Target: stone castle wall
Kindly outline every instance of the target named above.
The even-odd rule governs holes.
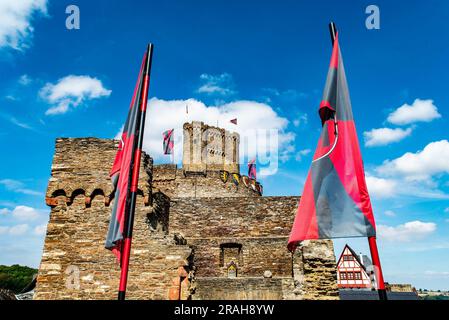
[[[335,258],[331,241],[304,241],[292,255],[286,246],[299,197],[263,197],[241,184],[237,187],[230,181],[225,183],[220,180],[219,172],[213,171],[191,175],[173,165],[153,166],[151,157],[143,153],[139,183],[127,298],[140,299],[338,299]],[[50,180],[45,201],[52,208],[35,292],[35,299],[115,299],[119,280],[119,267],[113,254],[103,247],[114,200],[109,173],[116,151],[117,141],[91,138],[78,139],[57,139]]]
[[[176,165],[155,165],[153,168],[153,183],[152,181],[153,192],[162,192],[171,198],[189,198],[212,197],[259,197],[260,195],[249,186],[247,188],[241,180],[238,186],[234,184],[230,175],[225,183],[220,178],[220,171],[206,171],[202,174],[196,175],[188,174],[182,169],[178,169]]]
[[[57,139],[56,148],[47,195],[47,203],[52,207],[35,292],[34,299],[116,299],[120,270],[113,254],[104,248],[104,244],[114,199],[111,199],[112,185],[109,178],[109,173],[116,151],[117,142],[113,140],[87,139]],[[164,236],[163,229],[149,223],[154,218],[149,196],[151,181],[152,159],[143,154],[139,183],[140,195],[137,199],[135,221],[128,286],[128,297],[132,299],[167,299],[171,296],[179,296],[179,288],[184,298],[188,296],[187,279],[192,252],[190,246],[178,244],[173,240]],[[157,209],[157,200],[153,207]]]

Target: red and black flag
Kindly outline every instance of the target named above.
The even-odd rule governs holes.
[[[255,179],[256,181],[256,159],[252,159],[248,164],[248,177],[251,179]]]
[[[172,129],[164,132],[163,133],[163,146],[164,154],[167,155],[168,155],[173,153],[174,146],[174,142],[173,137],[174,129]]]
[[[143,67],[145,60],[144,56],[140,70],[127,118],[123,130],[113,165],[110,172],[110,176],[114,185],[114,203],[105,246],[107,249],[112,250],[120,262],[125,216],[125,209],[127,197],[127,193],[130,181],[129,181],[132,153],[133,155],[136,127],[136,122],[139,106],[139,99],[142,89],[142,77]]]
[[[144,121],[149,82],[149,69],[151,61],[150,45],[149,48],[144,56],[126,121],[123,130],[116,155],[110,173],[111,178],[114,185],[114,201],[105,247],[113,252],[120,263],[123,252],[125,235],[127,228],[126,224],[130,210],[129,203],[130,195],[137,186],[134,186],[138,178],[138,170],[132,170],[140,165],[141,141],[143,134]]]
[[[375,223],[371,203],[366,184],[362,159],[355,126],[341,52],[339,47],[337,34],[334,45],[322,101],[318,110],[322,125],[321,134],[305,184],[288,243],[289,249],[293,251],[296,246],[297,242],[308,239],[324,239],[344,237],[370,237],[375,236]]]

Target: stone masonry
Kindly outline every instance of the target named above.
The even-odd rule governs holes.
[[[221,178],[222,172],[239,173],[238,154],[238,134],[195,122],[184,125],[184,145],[183,168],[173,165],[153,165],[151,157],[143,153],[142,158],[127,294],[128,299],[337,299],[336,264],[332,242],[327,240],[302,242],[293,255],[287,250],[286,245],[300,197],[264,197],[241,181],[237,186],[230,178],[224,182]],[[46,199],[51,211],[34,299],[116,299],[120,269],[113,254],[104,248],[104,244],[114,199],[109,173],[117,149],[117,141],[92,138],[56,139],[56,147]],[[225,139],[232,141],[228,146]],[[196,159],[192,164],[189,159]]]

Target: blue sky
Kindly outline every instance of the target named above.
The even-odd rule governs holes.
[[[386,281],[411,283],[418,288],[449,289],[449,201],[448,82],[449,30],[446,25],[449,14],[449,3],[445,1],[312,1],[244,1],[95,1],[78,1],[13,0],[0,3],[0,139],[3,147],[0,178],[0,265],[17,263],[38,266],[48,214],[44,199],[56,136],[115,138],[124,122],[141,58],[148,40],[155,44],[145,147],[159,164],[170,160],[161,156],[161,131],[175,127],[175,134],[183,121],[200,120],[248,135],[249,140],[255,137],[254,130],[276,130],[277,148],[264,146],[264,141],[255,143],[257,149],[272,153],[278,150],[274,168],[258,158],[259,175],[266,195],[299,195],[321,130],[317,112],[330,58],[331,48],[327,25],[330,20],[337,22],[356,124],[379,233],[379,247]],[[365,7],[375,3],[380,9],[380,30],[368,30],[365,26]],[[81,21],[79,30],[65,29],[66,7],[70,4],[79,5]],[[335,240],[337,256],[347,241],[358,252],[369,253],[366,239]],[[235,116],[239,122],[236,127],[228,122]],[[185,105],[189,105],[189,114],[185,115]],[[243,153],[244,161],[252,155]]]

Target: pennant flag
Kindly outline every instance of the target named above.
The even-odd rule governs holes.
[[[237,125],[237,118],[233,119],[229,121],[235,125]]]
[[[257,183],[256,180],[252,179],[250,181],[250,185],[252,189],[252,190],[257,191],[256,184]]]
[[[174,129],[170,129],[172,130],[168,130],[163,133],[163,146],[164,154],[167,155],[171,154],[173,153],[174,145],[173,137]]]
[[[237,186],[239,185],[240,181],[240,174],[236,173],[233,173],[232,176],[233,183]]]
[[[259,194],[260,195],[262,195],[263,191],[263,188],[261,184],[257,182],[256,181],[256,186],[255,184],[256,190]]]
[[[220,171],[220,177],[224,184],[225,183],[226,183],[228,179],[229,173],[230,172],[225,171],[221,170],[223,171]]]
[[[120,261],[125,221],[125,209],[127,200],[127,196],[130,185],[130,171],[134,149],[135,140],[137,139],[136,134],[136,129],[137,119],[139,115],[139,103],[141,94],[143,89],[143,71],[145,60],[144,56],[128,114],[124,127],[110,174],[114,187],[114,203],[106,241],[105,247],[113,252],[116,256],[118,261]]]
[[[288,246],[292,252],[296,247],[297,242],[308,239],[324,239],[344,237],[370,237],[375,236],[375,223],[371,203],[366,184],[362,159],[352,112],[348,88],[337,35],[335,41],[322,101],[319,108],[319,115],[321,119],[322,129],[317,148],[307,178],[289,239]]]
[[[248,164],[248,177],[251,179],[256,179],[256,159],[252,159]]]
[[[245,186],[245,187],[249,187],[250,180],[248,176],[242,176],[242,181]]]

